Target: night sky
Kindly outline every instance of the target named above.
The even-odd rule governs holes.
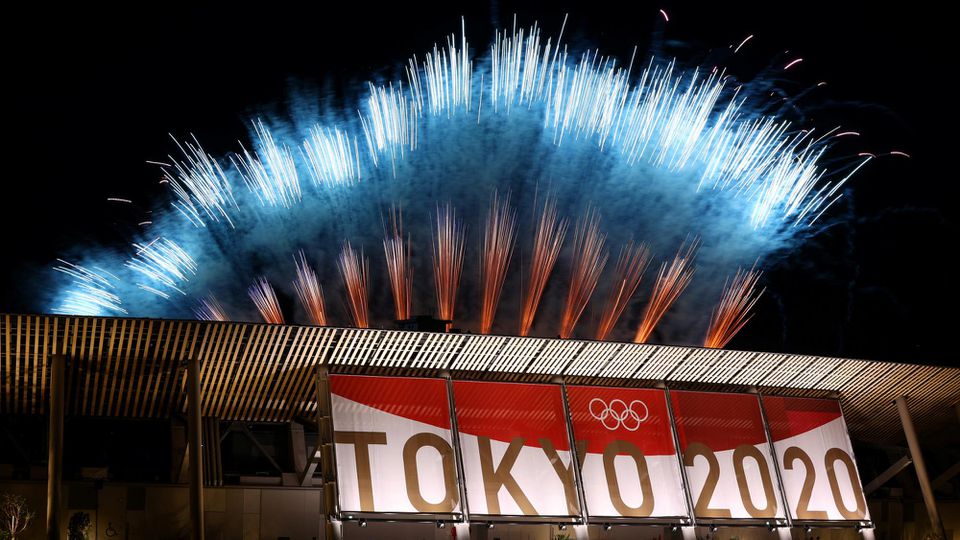
[[[284,99],[301,88],[315,89],[352,99],[352,88],[374,73],[392,78],[411,53],[422,54],[467,19],[467,36],[475,49],[486,49],[495,24],[508,27],[515,12],[522,27],[538,19],[548,35],[556,35],[566,12],[570,14],[565,41],[579,50],[589,46],[626,60],[635,44],[643,54],[653,47],[694,66],[713,48],[724,48],[754,34],[750,48],[731,69],[748,76],[784,58],[805,58],[778,86],[794,94],[825,79],[826,91],[800,104],[817,126],[839,125],[864,135],[837,148],[838,153],[905,151],[913,157],[877,159],[854,178],[842,203],[830,213],[830,224],[766,271],[764,296],[750,325],[731,344],[732,348],[793,352],[948,365],[960,362],[947,348],[957,330],[955,270],[947,261],[957,244],[956,173],[951,166],[953,103],[956,94],[945,82],[956,63],[944,41],[948,15],[913,3],[894,6],[878,2],[650,3],[605,1],[518,3],[453,2],[423,8],[407,2],[380,9],[363,2],[264,3],[179,6],[169,3],[137,3],[136,8],[75,4],[62,8],[38,3],[7,14],[5,87],[15,92],[7,107],[14,120],[5,157],[14,167],[5,174],[2,211],[4,239],[0,312],[28,312],[38,309],[30,290],[48,277],[50,262],[72,245],[126,243],[135,214],[106,201],[107,197],[130,198],[148,208],[164,201],[157,168],[145,161],[163,159],[172,149],[167,134],[195,133],[214,154],[236,147],[236,139],[246,137],[246,120],[260,111],[282,110]],[[658,9],[667,11],[671,21],[664,26]]]

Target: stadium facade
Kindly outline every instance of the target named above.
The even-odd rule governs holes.
[[[4,314],[0,323],[1,492],[21,493],[38,516],[20,538],[66,538],[69,519],[81,512],[91,516],[90,538],[621,538],[898,538],[941,530],[948,537],[960,529],[957,483],[960,416],[960,369],[826,357],[625,343],[411,331],[144,319]]]

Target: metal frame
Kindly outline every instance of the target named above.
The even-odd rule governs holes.
[[[682,525],[697,527],[697,518],[694,511],[695,507],[693,502],[692,493],[683,458],[683,452],[681,448],[679,437],[670,389],[665,384],[663,388],[674,445],[678,465],[681,475],[681,488],[684,494],[688,513],[688,522]]]
[[[784,508],[784,513],[787,526],[793,527],[793,521],[790,508],[783,481],[780,464],[778,459],[776,450],[763,402],[763,393],[757,392],[756,396],[767,443],[778,485],[778,491],[780,495],[780,501]]]
[[[568,443],[572,469],[574,477],[573,480],[577,495],[581,520],[581,524],[589,525],[590,521],[585,498],[585,490],[583,486],[581,469],[582,465],[579,461],[575,435],[569,405],[566,385],[564,381],[560,379],[559,384],[565,424],[568,436]]]
[[[445,378],[445,387],[451,424],[450,425],[451,441],[454,451],[457,476],[457,485],[460,497],[461,522],[465,523],[469,523],[470,519],[469,505],[467,497],[464,472],[457,420],[454,398],[453,381],[448,373]]]

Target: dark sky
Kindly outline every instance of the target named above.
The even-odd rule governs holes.
[[[523,26],[538,18],[548,35],[554,35],[568,12],[567,43],[600,47],[602,52],[626,58],[635,44],[644,52],[654,44],[683,61],[698,62],[709,50],[755,36],[740,71],[762,68],[785,53],[805,60],[781,86],[794,92],[826,79],[830,91],[807,106],[818,125],[841,124],[864,135],[843,152],[905,150],[913,158],[877,160],[851,183],[844,206],[832,215],[835,222],[767,271],[768,292],[749,327],[732,343],[732,347],[956,365],[958,357],[948,351],[957,323],[955,270],[947,261],[957,244],[956,173],[948,168],[950,132],[956,94],[945,81],[953,76],[955,47],[946,47],[948,15],[935,6],[878,2],[649,3],[599,0],[584,2],[419,4],[399,1],[382,8],[365,2],[222,4],[183,6],[166,3],[136,3],[136,7],[96,6],[76,2],[65,8],[38,3],[8,13],[4,40],[6,88],[15,91],[7,106],[15,122],[6,158],[14,167],[5,174],[2,216],[5,242],[0,312],[37,309],[23,290],[60,253],[79,242],[114,243],[126,241],[128,219],[105,201],[110,195],[147,201],[156,196],[156,169],[145,160],[162,158],[171,150],[167,134],[195,132],[214,153],[233,148],[250,114],[279,103],[300,85],[340,93],[377,71],[389,76],[411,53],[422,53],[465,21],[472,46],[486,49],[495,22],[507,26],[515,12]],[[672,20],[664,27],[657,11],[667,10]]]

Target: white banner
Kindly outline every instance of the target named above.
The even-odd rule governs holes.
[[[845,422],[837,401],[829,400],[764,396],[763,402],[781,471],[791,517],[797,520],[818,521],[846,521],[870,519]]]
[[[460,511],[455,455],[451,443],[450,420],[445,381],[438,379],[338,376],[331,376],[330,380],[340,507],[341,512],[387,512],[453,514]]]

